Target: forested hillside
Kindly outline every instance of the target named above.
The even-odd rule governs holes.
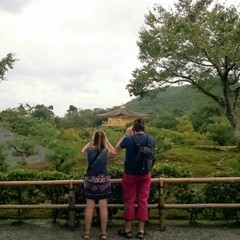
[[[206,106],[210,104],[216,105],[216,103],[208,97],[195,89],[191,86],[185,86],[180,87],[170,87],[163,91],[158,91],[154,97],[149,96],[142,99],[137,98],[127,103],[126,102],[126,107],[135,111],[150,113],[156,112],[160,114],[168,114],[176,110],[180,110],[184,113],[188,113],[198,108]]]

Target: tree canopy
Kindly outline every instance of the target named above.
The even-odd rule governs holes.
[[[179,0],[175,5],[174,9],[166,10],[161,5],[157,5],[146,15],[145,22],[145,26],[140,30],[138,43],[139,51],[139,60],[143,63],[141,67],[134,70],[132,74],[133,77],[127,86],[130,94],[142,97],[151,93],[155,90],[165,89],[170,86],[175,85],[189,84],[195,87],[203,93],[211,98],[223,108],[230,123],[236,138],[237,145],[240,147],[240,127],[238,119],[238,112],[236,107],[238,103],[240,88],[239,82],[240,72],[240,14],[235,6],[227,6],[212,0]],[[216,85],[221,87],[221,93],[214,91]]]
[[[13,68],[14,62],[18,60],[18,59],[15,58],[15,54],[11,53],[8,53],[6,57],[1,60],[0,61],[0,82],[6,80],[5,74],[8,70]]]

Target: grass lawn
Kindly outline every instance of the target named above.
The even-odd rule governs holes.
[[[174,147],[168,151],[162,154],[162,160],[170,163],[174,163],[187,168],[191,172],[192,172],[194,177],[205,177],[214,172],[222,170],[227,170],[232,168],[240,170],[240,154],[236,150],[232,148],[222,147],[211,148],[201,147],[189,147],[177,146],[179,147]]]

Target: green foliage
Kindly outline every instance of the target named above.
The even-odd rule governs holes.
[[[167,177],[184,178],[188,178],[192,177],[191,171],[190,173],[189,170],[184,167],[178,166],[180,165],[164,163],[158,162],[154,168],[153,169],[152,173],[152,177]]]
[[[59,137],[60,138],[64,140],[73,141],[79,141],[80,139],[80,137],[78,133],[75,129],[71,128],[67,128],[69,129],[62,130]]]
[[[226,117],[222,116],[217,117],[215,116],[216,117],[212,117],[212,123],[211,123],[206,127],[207,133],[206,132],[207,137],[217,143],[222,146],[227,145],[234,145],[235,141],[233,134],[231,131],[231,127],[228,121],[227,121]]]
[[[68,110],[66,115],[58,121],[57,125],[59,129],[75,128],[90,127],[95,127],[100,125],[101,124],[100,119],[96,114],[97,113],[93,110],[88,109],[84,110],[79,110],[75,107],[71,105],[70,104],[69,110]]]
[[[7,171],[8,166],[5,160],[6,158],[6,154],[4,152],[4,146],[2,145],[0,145],[0,172],[4,172]]]
[[[166,203],[170,202],[174,202],[184,204],[196,203],[201,202],[202,199],[193,186],[188,184],[164,184],[164,200]],[[155,178],[161,177],[168,178],[191,178],[192,174],[188,169],[175,164],[159,163],[158,162],[152,172],[152,177]],[[153,202],[157,202],[158,200],[158,195],[156,195],[159,186],[152,185],[150,193],[150,201]],[[190,222],[194,221],[199,210],[193,209],[187,209],[190,215]]]
[[[8,187],[4,186],[0,186],[0,204],[5,204],[10,202],[10,197],[8,193]],[[5,177],[6,179],[6,177],[5,173],[1,172],[0,173],[0,181],[6,181]]]
[[[8,196],[7,197],[11,203],[20,204],[37,204],[44,203],[44,195],[39,191],[39,187],[35,186],[27,186],[29,185],[22,186],[16,185],[18,186],[11,186],[5,189],[4,193]],[[19,170],[14,170],[9,172],[5,177],[5,181],[26,181],[39,180],[40,176],[38,171],[35,170],[27,171],[28,172],[21,170],[17,169]],[[30,210],[24,209],[18,209],[17,212],[18,217],[18,221],[22,221],[23,216]]]
[[[76,159],[79,153],[79,150],[72,144],[70,144],[64,141],[59,141],[61,140],[57,141],[56,141],[54,145],[46,156],[47,161],[49,161],[54,165],[56,170],[59,171],[67,173],[69,173],[76,163]]]
[[[235,182],[237,183],[212,183],[206,184],[206,185],[203,190],[203,193],[205,197],[205,202],[210,203],[240,203],[240,182]],[[207,211],[206,211],[205,215],[213,220],[219,218],[221,218],[221,213],[225,220],[233,220],[235,217],[235,220],[239,221],[239,209],[211,209]],[[232,170],[228,171],[223,171],[217,172],[211,175],[211,177],[240,177],[240,172],[235,170]]]
[[[44,146],[49,147],[51,146],[59,135],[59,132],[54,125],[50,123],[40,119],[38,120],[34,120],[34,118],[30,127],[29,126],[29,131],[27,136],[31,137],[33,140]]]
[[[18,59],[15,58],[15,54],[13,53],[8,53],[6,57],[3,58],[0,62],[0,82],[7,79],[5,77],[6,72],[10,69],[13,69],[13,66],[14,64]]]
[[[12,153],[12,154],[16,156],[20,156],[21,157],[21,161],[19,163],[23,164],[27,164],[27,158],[32,155],[36,155],[37,153],[34,142],[30,141],[26,138],[24,137],[22,137],[8,142],[9,147],[14,149],[16,151]]]
[[[185,183],[187,184],[164,184],[164,193],[165,203],[199,203],[208,202],[217,203],[221,202],[232,203],[239,203],[239,199],[240,187],[239,183],[214,183],[208,184],[202,189],[195,189],[192,185]],[[14,186],[0,186],[0,204],[41,204],[49,202],[53,204],[59,204],[68,203],[69,185],[18,185]],[[0,172],[0,181],[29,181],[50,180],[83,179],[85,172],[74,172],[70,174],[66,174],[62,172],[54,171],[20,170],[19,169],[10,171],[4,174]],[[168,178],[191,178],[192,174],[188,169],[175,164],[157,163],[152,172],[152,177],[157,178],[161,177]],[[216,217],[221,218],[220,213],[223,213],[223,217],[228,220],[237,219],[238,209],[231,210],[227,209],[219,210],[213,209],[210,211],[206,209],[203,213],[206,218],[211,215],[212,218]],[[122,203],[122,184],[112,184],[112,197],[108,203]],[[151,186],[149,203],[155,203],[159,201],[159,185],[154,184]],[[83,185],[75,185],[76,195],[76,203],[81,204],[85,203]],[[109,172],[112,179],[122,178],[123,169],[115,166],[110,166]],[[210,176],[214,177],[229,177],[240,176],[240,171],[230,171],[218,172]],[[62,214],[68,214],[68,212],[64,210],[58,210],[54,209],[52,212],[52,216],[55,222],[57,218]],[[190,221],[194,221],[198,214],[203,212],[196,209],[189,209],[190,217]],[[27,212],[26,210],[18,210],[18,220],[21,222]],[[109,217],[111,218],[118,213],[118,209],[114,208],[115,209],[109,209]],[[83,215],[83,210],[77,210],[77,215]]]
[[[18,129],[19,131],[21,130],[22,122],[26,118],[27,112],[21,104],[18,108],[9,109],[11,108],[9,108],[5,110],[0,113],[0,118],[3,125],[8,128],[14,132],[18,133]],[[20,127],[17,126],[19,123]],[[23,133],[22,135],[24,135]]]
[[[165,177],[169,178],[170,177],[179,178],[183,178],[192,177],[192,175],[189,171],[188,169],[178,166],[180,165],[171,164],[163,163],[165,164],[159,163],[157,163],[152,172],[152,177],[156,178],[161,177]],[[182,203],[184,202],[185,195],[189,193],[190,189],[189,185],[183,184],[174,185],[168,184],[164,189],[166,203],[170,199],[174,198]]]
[[[40,144],[47,146],[51,144],[54,139],[59,135],[59,131],[58,131],[53,123],[48,121],[48,119],[33,117],[31,116],[31,112],[34,107],[29,106],[25,107],[21,104],[18,108],[5,110],[0,113],[0,118],[2,122],[2,125],[6,127],[15,133],[16,133],[23,136],[30,137],[36,141]],[[39,106],[44,106],[42,105],[36,105]]]
[[[141,67],[135,69],[132,74],[132,78],[127,86],[129,93],[141,98],[147,95],[153,95],[160,90],[163,90],[173,85],[191,85],[217,103],[223,111],[231,125],[236,140],[236,144],[240,149],[240,140],[238,132],[239,127],[239,112],[235,110],[239,104],[239,90],[240,54],[238,50],[239,46],[240,36],[239,23],[240,25],[240,15],[238,9],[232,5],[228,7],[213,0],[208,1],[202,0],[195,1],[189,0],[175,2],[175,10],[169,9],[165,9],[159,4],[154,6],[153,10],[148,13],[145,18],[145,25],[139,33],[139,39],[138,43],[139,51],[139,59],[141,62]],[[222,91],[215,91],[219,87]]]
[[[201,133],[207,132],[207,128],[209,124],[213,123],[213,117],[216,116],[221,116],[222,114],[222,110],[220,107],[213,104],[205,105],[199,104],[197,108],[191,111],[189,116],[190,120],[192,123],[195,130]]]
[[[125,104],[126,107],[135,111],[147,113],[154,117],[153,121],[155,118],[155,114],[158,114],[156,117],[160,116],[160,120],[168,119],[171,121],[170,116],[174,119],[177,117],[187,114],[200,106],[208,106],[210,103],[214,106],[218,106],[213,101],[203,94],[199,92],[191,86],[173,86],[168,88],[163,91],[155,92],[154,98],[150,96],[144,96],[142,99],[138,98],[134,99],[129,102]],[[151,112],[156,112],[154,114]],[[163,115],[163,119],[161,117]]]
[[[4,119],[4,122],[10,129],[11,130],[16,133],[23,136],[30,137],[37,140],[40,144],[47,145],[51,144],[51,143],[58,135],[59,134],[57,129],[50,123],[42,119],[30,118],[13,111],[13,112],[9,113],[7,119]]]
[[[67,203],[69,190],[69,186],[61,185],[43,185],[45,186],[41,186],[41,190],[44,194],[47,202],[50,201],[52,205],[53,204],[60,204]],[[62,172],[56,171],[44,171],[40,173],[41,179],[39,180],[64,180],[68,179],[68,175]],[[61,211],[57,209],[52,209],[52,212],[53,222],[55,222]]]
[[[111,198],[109,201],[109,203],[115,204],[118,203],[122,203],[123,196],[122,193],[123,193],[122,186],[121,184],[112,184],[112,193]],[[110,168],[109,166],[109,173],[112,179],[121,179],[123,174],[123,169],[115,166],[111,166]],[[115,215],[118,213],[118,209],[116,208],[109,208],[109,213],[108,211],[109,219],[112,219],[114,215]]]
[[[156,142],[155,151],[156,158],[160,157],[161,153],[162,153],[170,149],[171,149],[172,145],[168,141],[162,133],[162,131],[156,128],[153,128],[153,127],[147,130],[148,134],[153,135],[155,139]]]
[[[170,144],[171,146],[176,145],[192,146],[197,145],[212,145],[213,143],[212,141],[208,140],[206,136],[200,134],[200,133],[192,131],[186,131],[182,132],[164,129],[161,129],[158,134],[159,135],[160,135],[164,138],[164,142],[167,144]]]
[[[176,129],[177,121],[175,117],[171,114],[165,114],[163,115],[158,115],[153,119],[151,119],[150,123],[149,121],[150,126],[158,128],[170,129],[174,130]]]
[[[126,128],[116,127],[107,127],[101,126],[100,129],[102,129],[106,134],[108,139],[113,145],[114,146],[125,133]]]
[[[184,116],[182,117],[177,118],[177,125],[176,127],[178,131],[178,132],[182,133],[180,132],[191,132],[191,134],[194,130],[191,122]]]
[[[37,106],[31,108],[31,117],[41,119],[51,123],[54,123],[54,118],[55,116],[53,112],[53,106],[49,106],[47,107],[42,104],[41,104],[35,105]]]

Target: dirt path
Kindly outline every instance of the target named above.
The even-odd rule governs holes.
[[[0,223],[0,240],[66,240],[73,240],[82,239],[83,226],[76,226],[74,230],[64,226],[63,222],[61,223],[53,224],[51,220],[30,220],[24,221],[24,223],[20,225],[13,224],[13,220],[2,220]],[[208,240],[236,240],[240,239],[240,228],[234,227],[228,227],[220,226],[222,227],[204,226],[206,227],[197,226],[193,227],[186,224],[182,225],[171,223],[164,232],[159,231],[159,226],[155,223],[151,223],[146,226],[147,234],[145,238],[147,240]],[[110,222],[108,229],[108,240],[121,240],[125,239],[116,234],[118,229],[120,225],[112,224]],[[91,236],[91,240],[99,239],[100,229],[99,227],[92,227]],[[135,224],[132,232],[136,233],[137,229]],[[134,240],[137,238],[132,238]]]

